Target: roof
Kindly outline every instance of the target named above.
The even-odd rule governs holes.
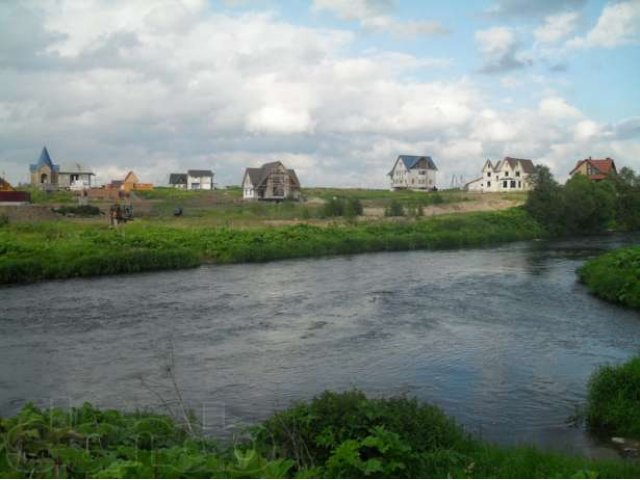
[[[518,161],[520,163],[521,167],[525,173],[535,173],[535,166],[531,159],[522,159],[510,157],[506,157],[501,161],[497,162],[493,169],[497,170],[501,169],[505,162],[509,165],[511,169],[517,168]]]
[[[248,175],[251,182],[254,187],[261,185],[266,180],[273,169],[279,165],[285,166],[279,161],[264,163],[260,168],[247,168],[245,171],[245,176]],[[294,170],[285,168],[292,182],[299,187],[300,183],[298,178]]]
[[[127,175],[125,177],[122,183],[139,183],[139,180],[135,173],[133,171],[129,171]]]
[[[0,191],[14,191],[14,190],[10,183],[1,177],[0,178]]]
[[[48,151],[45,145],[42,151],[39,158],[37,164],[30,164],[30,169],[33,173],[44,166],[48,166],[52,171],[58,171],[59,166],[54,164],[51,159]]]
[[[173,185],[182,184],[186,184],[187,182],[187,174],[181,173],[171,173],[169,177],[169,184]]]
[[[575,167],[570,173],[572,176],[576,171],[582,164],[587,163],[597,170],[598,174],[588,176],[593,179],[603,179],[611,173],[617,171],[615,165],[614,160],[608,157],[604,159],[593,159],[589,158],[577,162]]]
[[[95,175],[89,168],[79,163],[75,162],[72,163],[64,164],[59,167],[59,173],[75,173],[80,174]]]
[[[427,162],[428,169],[437,170],[437,168],[434,162],[430,156],[421,156],[405,155],[401,155],[397,158],[402,161],[408,170],[414,168],[419,161],[425,159]]]
[[[210,170],[188,170],[187,173],[189,176],[196,177],[213,177],[214,175],[212,171]]]

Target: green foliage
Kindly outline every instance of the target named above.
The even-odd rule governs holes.
[[[10,221],[9,217],[5,214],[0,214],[0,228],[4,227],[9,225]]]
[[[398,200],[392,199],[385,209],[384,215],[387,217],[397,217],[404,216],[405,213],[402,205]]]
[[[593,374],[589,382],[587,408],[587,421],[590,428],[597,430],[603,430],[608,433],[623,436],[631,436],[640,439],[640,356],[636,356],[630,360],[620,365],[607,365],[600,368]]]
[[[587,262],[577,271],[580,279],[592,293],[606,300],[640,310],[640,246],[634,246],[619,249],[609,252]]]
[[[326,202],[323,206],[321,215],[324,217],[339,217],[354,218],[363,214],[363,208],[362,204],[358,198],[352,197],[345,198],[343,197],[333,197]]]
[[[79,206],[64,206],[52,209],[57,213],[65,215],[90,216],[96,216],[102,214],[101,210],[97,207],[92,205],[81,205]]]
[[[597,233],[613,226],[619,229],[632,230],[640,228],[640,180],[631,169],[623,168],[619,175],[614,175],[603,181],[595,182],[580,174],[574,176],[563,186],[557,185],[547,167],[538,166],[532,178],[535,188],[528,196],[525,206],[526,210],[551,233],[559,235],[567,235]]]
[[[432,217],[409,222],[361,222],[351,225],[332,225],[325,227],[302,225],[273,228],[239,229],[223,228],[178,228],[137,221],[118,229],[66,222],[43,222],[36,224],[12,224],[0,230],[0,284],[82,276],[137,272],[161,269],[194,267],[203,262],[219,263],[260,262],[279,259],[354,253],[491,245],[500,242],[529,239],[543,236],[544,232],[536,222],[520,208],[497,212],[488,212]]]
[[[502,448],[472,438],[438,408],[408,398],[369,399],[359,391],[340,393],[326,392],[309,402],[298,404],[273,416],[254,429],[250,444],[222,444],[198,435],[192,436],[168,417],[147,412],[124,413],[113,410],[98,410],[88,404],[66,411],[58,409],[41,410],[29,403],[13,418],[0,418],[0,478],[284,478],[288,477],[305,478],[525,478],[529,477],[596,478],[637,478],[640,474],[640,464],[620,461],[595,461],[558,454],[547,453],[531,447]]]

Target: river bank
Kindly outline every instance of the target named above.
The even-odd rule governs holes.
[[[223,264],[245,262],[261,262],[282,259],[386,251],[455,248],[487,245],[543,237],[545,231],[521,207],[497,212],[478,212],[391,221],[332,223],[325,227],[302,224],[290,226],[243,229],[196,227],[181,228],[148,221],[137,221],[117,229],[78,222],[9,223],[0,228],[0,284],[14,284],[44,280],[193,267],[203,263]]]
[[[580,281],[585,284],[591,293],[605,300],[635,309],[640,309],[640,246],[633,246],[615,250],[588,261],[577,271]]]
[[[364,478],[368,477],[417,478],[634,478],[640,477],[640,464],[618,460],[596,460],[548,452],[529,446],[500,447],[471,436],[437,407],[406,398],[369,399],[357,390],[339,394],[326,392],[310,401],[295,405],[246,430],[243,440],[237,440],[232,444],[202,436],[197,419],[183,412],[178,423],[171,417],[149,413],[124,413],[114,410],[102,411],[87,404],[69,411],[60,409],[41,410],[29,404],[14,418],[0,418],[0,434],[3,438],[0,454],[0,476],[17,478],[305,478]]]

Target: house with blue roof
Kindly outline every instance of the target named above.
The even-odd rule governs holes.
[[[436,186],[436,176],[437,168],[432,158],[428,156],[399,155],[392,169],[388,174],[391,179],[391,191],[407,189],[427,191],[434,190]]]
[[[83,165],[76,162],[60,165],[54,164],[46,147],[44,147],[37,163],[30,165],[31,184],[44,189],[57,188],[77,190],[91,187],[91,177],[95,175],[90,169]]]

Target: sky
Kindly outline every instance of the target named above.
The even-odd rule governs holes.
[[[244,169],[279,159],[297,172],[303,186],[389,187],[387,174],[399,154],[430,155],[438,166],[437,184],[442,187],[477,178],[486,159],[498,160],[506,156],[526,158],[547,166],[563,182],[578,159],[613,157],[618,165],[640,170],[640,0],[597,1],[593,0],[282,0],[38,0],[0,2],[0,173],[13,183],[28,182],[29,164],[36,162],[45,144],[55,164],[78,162],[89,166],[103,184],[134,170],[142,181],[166,186],[169,173],[212,168],[217,185],[240,185]]]

